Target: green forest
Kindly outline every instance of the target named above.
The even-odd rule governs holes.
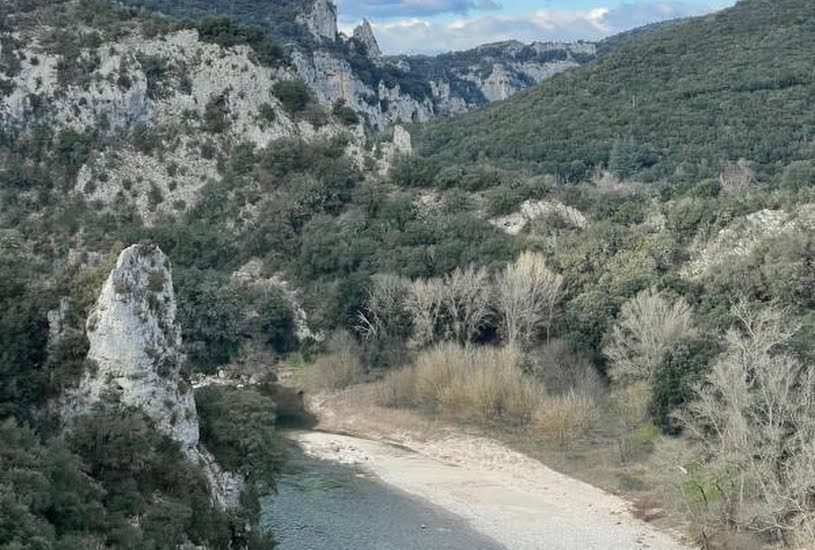
[[[811,63],[815,16],[805,0],[744,0],[729,10],[633,35],[588,67],[560,75],[508,102],[495,104],[451,121],[442,120],[415,129],[420,149],[442,165],[488,161],[502,166],[555,175],[571,182],[584,180],[596,167],[608,167],[622,177],[633,177],[646,182],[671,181],[681,185],[717,176],[722,163],[748,159],[763,178],[778,178],[790,162],[811,160],[813,153],[813,76]]]

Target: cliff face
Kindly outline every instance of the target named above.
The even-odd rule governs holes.
[[[337,10],[335,5],[329,0],[314,0],[310,9],[296,18],[299,23],[306,27],[311,34],[316,38],[331,41],[335,41],[338,35],[337,22]]]
[[[363,45],[365,48],[367,55],[374,59],[380,59],[382,55],[379,45],[372,28],[368,20],[364,19],[362,24],[355,28],[353,34],[353,38]]]
[[[70,55],[40,41],[50,28],[23,29],[17,42],[7,41],[3,55],[20,60],[14,72],[0,77],[5,93],[0,93],[0,129],[22,134],[45,123],[57,134],[68,131],[78,133],[103,132],[109,135],[107,146],[93,151],[78,170],[74,193],[107,209],[134,212],[147,226],[165,215],[180,215],[197,204],[202,187],[221,178],[216,152],[228,152],[235,144],[250,144],[259,149],[280,138],[315,141],[348,134],[351,149],[362,150],[363,130],[359,125],[349,127],[327,116],[318,123],[298,113],[290,113],[273,91],[276,83],[301,77],[296,68],[261,66],[250,46],[242,45],[226,48],[202,40],[197,30],[184,30],[147,38],[135,28],[122,33],[117,39],[83,49]],[[324,112],[328,112],[336,99],[377,94],[347,76],[352,68],[331,57],[315,54],[315,62],[302,64],[302,76],[310,85]],[[384,119],[365,102],[353,105],[384,123]],[[410,120],[413,112],[397,110],[393,111]],[[66,67],[85,70],[66,71]]]
[[[481,46],[471,50],[442,54],[434,57],[420,56],[399,56],[391,60],[415,77],[428,80],[432,85],[436,112],[441,115],[460,113],[488,103],[507,99],[519,92],[567,70],[577,67],[596,58],[597,54],[596,46],[591,43],[541,43],[525,44],[515,41],[510,41]]]
[[[436,117],[460,113],[494,101],[506,99],[518,92],[554,75],[595,58],[595,45],[586,43],[564,44],[506,42],[482,46],[468,51],[432,56],[383,56],[371,24],[365,20],[348,36],[338,32],[336,5],[329,0],[297,0],[282,5],[262,0],[244,0],[238,8],[227,0],[191,0],[181,3],[168,0],[122,0],[126,4],[150,8],[182,18],[195,18],[210,15],[221,15],[236,19],[246,24],[261,26],[289,50],[298,76],[307,82],[317,97],[329,106],[339,99],[364,116],[371,127],[377,131],[397,122],[423,122]]]

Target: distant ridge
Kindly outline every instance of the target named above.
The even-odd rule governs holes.
[[[746,0],[733,7],[711,15],[653,26],[633,33],[597,61],[554,78],[509,100],[451,120],[439,121],[414,130],[420,151],[444,163],[464,163],[482,159],[503,165],[560,175],[567,180],[580,180],[597,167],[624,160],[624,175],[646,180],[696,181],[718,175],[723,164],[744,158],[752,163],[759,176],[773,176],[793,161],[811,159],[815,153],[815,69],[815,10],[810,0]]]

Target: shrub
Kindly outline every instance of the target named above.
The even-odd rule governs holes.
[[[249,476],[251,480],[272,488],[282,462],[282,452],[275,433],[276,405],[273,400],[254,389],[242,389],[220,386],[207,386],[196,390],[195,399],[200,421],[201,440],[217,459],[220,465],[228,470],[241,472]]]
[[[291,114],[295,114],[303,112],[311,101],[311,93],[304,81],[297,79],[295,80],[282,80],[275,83],[272,88],[272,92],[281,102],[284,108]]]
[[[564,278],[550,270],[544,257],[540,254],[526,251],[515,262],[507,266],[497,281],[497,304],[501,317],[501,327],[506,343],[525,347],[530,345],[541,328],[545,328],[548,338],[554,318],[554,310],[562,297]]]
[[[648,420],[648,408],[651,401],[651,388],[646,382],[638,382],[622,387],[617,387],[611,397],[610,402],[610,411],[614,429],[616,433],[617,444],[620,455],[620,460],[624,463],[629,461],[642,451],[644,446],[650,443],[650,439],[644,438],[644,434],[650,434],[652,426]]]
[[[301,117],[316,128],[320,128],[329,123],[329,114],[319,103],[315,102],[309,101],[305,107],[301,112]]]
[[[227,99],[226,93],[212,97],[205,106],[203,127],[205,131],[212,133],[222,133],[226,131],[229,126]]]
[[[546,388],[547,392],[559,395],[569,394],[573,392],[585,395],[599,396],[603,390],[603,382],[597,370],[588,358],[573,350],[571,346],[564,340],[554,340],[529,353],[526,359],[526,370]]]
[[[332,110],[332,114],[343,124],[347,126],[356,126],[360,121],[359,116],[355,110],[345,104],[345,100],[341,99],[334,103]]]
[[[315,363],[305,368],[302,374],[302,384],[311,391],[332,390],[340,390],[363,381],[365,376],[365,370],[361,360],[361,352],[358,345],[351,335],[343,330],[334,334],[328,342],[328,354],[319,357]]]
[[[270,38],[269,34],[259,27],[249,26],[238,23],[227,17],[204,17],[196,25],[201,41],[214,43],[226,48],[241,44],[247,44],[252,48],[259,62],[264,65],[277,66],[286,62],[286,56],[282,46]]]
[[[274,350],[280,353],[285,353],[296,348],[297,344],[294,314],[288,301],[280,290],[272,289],[265,297],[259,311],[259,327],[268,342]]]
[[[796,547],[812,547],[815,536],[815,513],[811,505],[811,496],[815,490],[813,441],[815,437],[815,368],[784,351],[799,326],[789,322],[789,312],[771,307],[757,307],[741,302],[731,312],[740,324],[727,332],[725,349],[695,392],[695,398],[680,415],[683,425],[698,443],[702,480],[718,489],[721,518],[726,523],[765,534]]]
[[[212,270],[177,269],[174,275],[177,294],[179,324],[182,328],[183,341],[193,367],[208,374],[214,372],[218,366],[228,363],[238,350],[241,339],[242,328],[241,299],[227,276]]]
[[[614,381],[625,383],[645,381],[650,383],[665,354],[675,342],[694,334],[694,328],[691,309],[684,299],[672,302],[653,289],[644,291],[623,305],[619,318],[612,330],[608,343],[603,350],[610,363],[609,374]]]
[[[259,104],[257,118],[262,122],[268,124],[273,123],[276,119],[276,113],[273,108],[269,103],[266,102]]]
[[[382,406],[398,408],[405,408],[417,406],[419,404],[417,391],[417,370],[411,366],[392,370],[388,375],[374,386],[374,399],[375,403]]]
[[[389,174],[390,179],[396,184],[405,187],[412,187],[425,188],[433,186],[438,167],[433,163],[422,157],[413,155],[404,155],[396,159],[391,168]]]
[[[568,445],[586,434],[593,424],[596,416],[597,408],[596,402],[591,395],[577,391],[570,391],[564,394],[545,399],[535,412],[532,424],[535,432],[550,441],[559,445]]]
[[[393,373],[380,385],[379,397],[381,401],[393,404],[416,404],[430,407],[440,412],[466,420],[486,422],[501,418],[508,421],[523,423],[530,421],[543,398],[542,388],[524,375],[520,367],[520,355],[511,348],[467,347],[447,342],[420,353],[411,369],[415,372],[411,373],[404,369]]]
[[[652,400],[650,406],[651,415],[664,432],[675,434],[681,429],[673,416],[674,412],[681,407],[692,397],[694,388],[704,376],[712,359],[719,352],[720,346],[715,338],[700,336],[684,339],[674,344],[666,354],[654,375]]]
[[[147,82],[147,96],[154,100],[162,98],[166,93],[164,87],[164,81],[168,72],[168,66],[166,58],[158,55],[139,55],[138,60],[145,75]]]
[[[783,188],[795,191],[811,188],[815,185],[815,162],[809,160],[807,161],[799,161],[793,162],[786,167],[781,177],[780,183]]]

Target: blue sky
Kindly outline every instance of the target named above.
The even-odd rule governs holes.
[[[444,51],[468,49],[480,44],[502,40],[517,39],[525,42],[595,40],[645,24],[662,20],[704,14],[732,5],[736,0],[379,0],[335,0],[338,6],[341,29],[348,31],[365,17],[371,22],[383,51],[389,54],[402,53],[436,53]]]

